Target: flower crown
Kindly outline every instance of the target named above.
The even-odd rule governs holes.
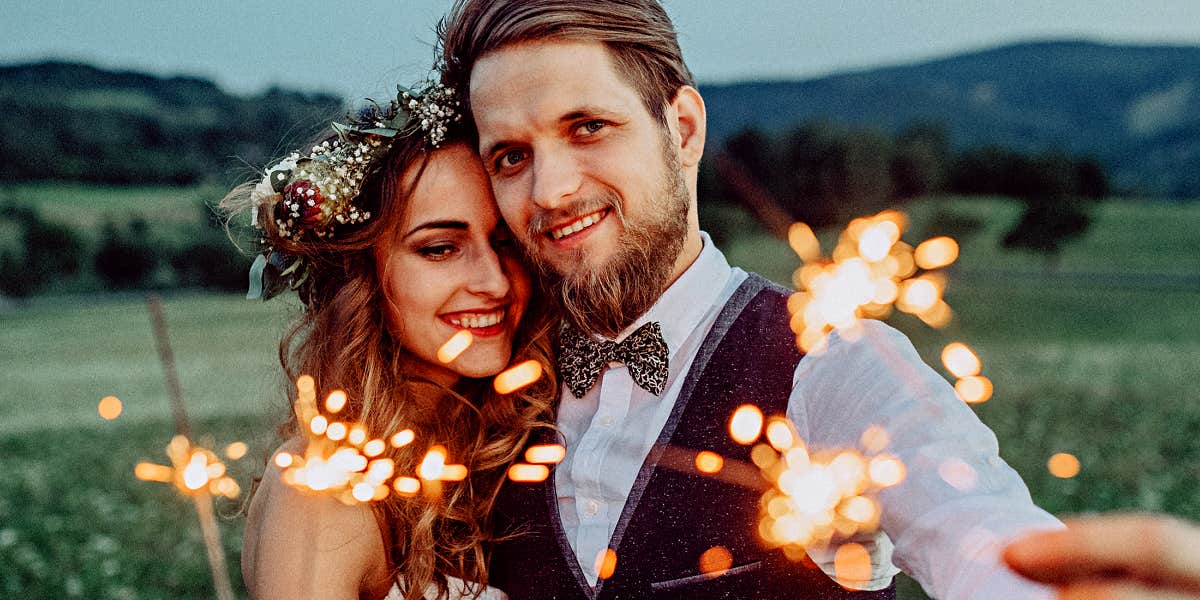
[[[460,103],[452,88],[431,81],[417,92],[398,86],[398,96],[385,108],[373,103],[357,118],[348,119],[349,123],[331,123],[334,134],[305,153],[299,149],[268,168],[250,195],[253,204],[252,223],[260,229],[259,214],[266,209],[280,236],[294,242],[333,237],[337,226],[366,222],[372,214],[356,205],[365,179],[377,168],[395,140],[412,135],[424,135],[430,148],[437,148],[445,138],[451,124],[461,120]],[[307,278],[300,257],[283,254],[269,246],[255,261],[251,269],[249,299],[269,299],[287,287],[295,289]]]

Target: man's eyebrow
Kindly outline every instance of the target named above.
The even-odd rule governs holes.
[[[465,230],[469,229],[469,224],[463,221],[449,220],[443,220],[439,221],[432,221],[421,224],[413,228],[404,235],[405,239],[420,231],[431,229],[442,229]]]

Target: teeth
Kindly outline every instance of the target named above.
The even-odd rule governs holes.
[[[501,310],[490,313],[474,314],[468,314],[448,319],[454,326],[467,328],[469,329],[490,327],[499,323],[503,320],[506,314],[506,310]]]
[[[600,220],[600,213],[593,213],[565,226],[551,231],[551,237],[556,240],[580,231],[594,224]]]

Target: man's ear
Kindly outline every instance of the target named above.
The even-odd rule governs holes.
[[[704,102],[698,91],[693,86],[683,86],[678,91],[670,106],[670,114],[675,119],[679,136],[676,141],[682,168],[688,168],[697,166],[703,154],[706,135],[706,114]]]

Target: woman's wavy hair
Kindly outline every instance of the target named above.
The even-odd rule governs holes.
[[[510,395],[497,394],[487,380],[465,380],[449,390],[422,377],[417,363],[392,333],[387,311],[391,303],[378,274],[374,246],[392,239],[409,198],[432,152],[422,134],[397,138],[379,168],[365,181],[356,203],[374,216],[364,223],[340,227],[332,238],[296,241],[280,236],[269,209],[256,211],[265,244],[306,261],[309,274],[298,290],[304,308],[279,342],[279,361],[291,382],[304,373],[313,377],[318,391],[344,390],[349,401],[337,418],[363,423],[372,437],[383,439],[406,428],[414,430],[417,442],[386,450],[398,473],[415,471],[429,445],[442,444],[452,460],[468,466],[469,477],[461,482],[446,482],[439,498],[391,496],[371,504],[382,534],[393,578],[408,600],[420,599],[431,584],[442,598],[449,594],[448,574],[478,585],[471,591],[480,592],[487,581],[485,548],[490,538],[489,515],[510,464],[518,459],[534,429],[552,426],[549,419],[558,388],[552,366],[549,317],[539,298],[532,298],[514,343],[513,362],[534,359],[542,364],[544,377],[532,385]],[[220,204],[228,215],[251,211],[251,183],[234,189]],[[294,414],[279,432],[286,438],[302,435]],[[462,133],[453,131],[443,144],[463,143]],[[295,388],[289,384],[289,399],[294,400]]]

